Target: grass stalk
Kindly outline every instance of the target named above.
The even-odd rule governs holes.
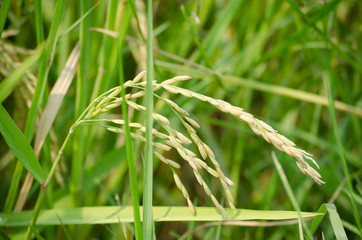
[[[12,182],[10,185],[10,187],[6,198],[5,203],[3,210],[5,212],[10,212],[12,209],[16,200],[15,200],[17,193],[19,185],[20,179],[21,179],[23,166],[20,161],[17,161],[17,162],[13,171]]]
[[[135,235],[137,240],[142,238],[142,230],[140,214],[138,189],[136,169],[135,166],[135,161],[133,143],[130,130],[129,123],[128,110],[128,106],[124,100],[122,103],[122,112],[125,123],[124,127],[125,131],[125,140],[127,156],[128,165],[129,173],[129,177],[131,188],[132,202],[134,215]],[[119,64],[120,78],[121,82],[124,82],[123,76],[122,57],[120,56]],[[125,96],[125,91],[123,87],[121,93],[123,99]]]
[[[27,230],[26,234],[25,239],[28,240],[32,239],[32,233],[34,232],[34,228],[41,208],[44,202],[45,197],[45,193],[46,187],[43,191],[43,187],[41,187],[34,209],[34,214],[33,212],[32,218]]]
[[[146,110],[146,140],[145,153],[144,166],[143,201],[143,238],[146,240],[151,240],[153,237],[153,214],[152,210],[153,188],[153,157],[152,136],[153,120],[152,116],[153,112],[153,88],[152,84],[153,78],[153,15],[152,0],[147,0],[147,57],[147,78],[145,102]]]
[[[282,182],[285,190],[295,210],[297,211],[299,219],[304,230],[309,239],[313,239],[313,235],[312,235],[303,218],[301,214],[301,210],[299,205],[296,199],[291,187],[289,183],[282,167],[278,160],[274,151],[272,153],[272,158],[273,160]],[[300,233],[301,235],[303,234],[301,233]]]
[[[334,95],[332,90],[333,88],[333,80],[329,78],[325,73],[323,79],[326,90],[328,94],[329,108],[330,118],[332,122],[332,126],[339,154],[339,157],[342,164],[343,170],[345,176],[347,189],[348,191],[348,196],[350,200],[352,206],[352,210],[358,230],[359,230],[360,236],[362,236],[362,231],[361,218],[360,218],[353,191],[353,188],[347,162],[345,158],[344,148],[341,139],[340,135],[337,121],[336,116],[336,111],[334,105]]]
[[[42,43],[44,40],[44,29],[42,19],[42,1],[40,0],[34,0],[34,4],[35,22],[36,35],[37,43],[38,45]]]
[[[135,238],[137,240],[143,239],[140,212],[139,197],[138,190],[137,175],[135,165],[135,156],[129,123],[128,108],[126,101],[122,101],[122,113],[125,123],[124,127],[125,131],[125,140],[127,156],[128,167],[129,173],[129,178],[131,189],[132,201],[134,218]],[[122,87],[124,83],[124,73],[122,53],[122,48],[124,40],[124,34],[128,26],[131,14],[130,8],[127,4],[124,14],[124,22],[120,28],[118,53],[118,68],[120,84]],[[124,88],[122,88],[121,93],[122,98],[125,99],[126,92]]]
[[[0,6],[0,37],[1,37],[4,26],[8,15],[8,11],[10,7],[11,1],[12,0],[6,0],[2,1],[2,2]]]

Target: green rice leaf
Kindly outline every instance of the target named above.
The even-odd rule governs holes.
[[[5,0],[1,2],[0,9],[0,37],[1,35],[7,18],[9,7],[10,9],[11,0]]]
[[[341,240],[348,239],[344,230],[343,225],[338,213],[334,204],[323,204],[318,211],[318,213],[324,213],[322,214],[328,213],[328,216],[332,226],[335,236],[337,240]],[[318,215],[313,221],[311,226],[311,230],[312,234],[314,233],[322,221],[325,215]]]
[[[9,115],[4,107],[0,103],[0,131],[3,136],[9,147],[22,164],[36,180],[41,184],[44,180],[44,176],[43,171],[28,141]]]
[[[47,225],[90,224],[112,224],[122,222],[133,222],[133,206],[120,207],[110,206],[103,207],[86,207],[63,209],[59,209],[41,210],[37,221],[37,225]],[[223,217],[215,207],[195,207],[196,215],[193,214],[188,207],[160,206],[153,207],[154,220],[159,222],[174,221],[219,221],[224,220]],[[240,221],[245,220],[283,220],[298,219],[298,213],[294,211],[273,211],[242,209],[225,209],[230,220]],[[27,226],[32,216],[33,211],[25,211],[14,213],[0,213],[0,226]],[[308,212],[300,212],[302,218],[313,217],[320,215],[320,213]],[[142,214],[142,206],[140,210]]]

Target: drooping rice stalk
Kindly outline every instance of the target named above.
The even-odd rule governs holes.
[[[153,120],[159,124],[164,133],[156,129],[152,129],[152,134],[154,138],[153,145],[153,152],[160,161],[168,165],[171,169],[176,185],[180,189],[188,204],[192,212],[194,212],[194,208],[186,188],[174,168],[180,168],[180,164],[170,159],[168,159],[162,154],[174,148],[179,154],[190,166],[198,183],[199,183],[226,220],[227,215],[224,209],[213,194],[211,190],[204,180],[199,171],[203,169],[211,175],[219,179],[227,197],[230,208],[234,208],[234,201],[229,188],[233,183],[230,179],[225,176],[211,148],[201,140],[195,129],[201,127],[195,120],[191,118],[189,113],[170,99],[165,99],[154,93],[154,95],[169,106],[179,118],[189,135],[190,139],[177,130],[172,127],[170,121],[164,116],[158,113],[152,113]],[[321,179],[321,175],[313,168],[308,164],[306,160],[311,160],[318,168],[318,165],[311,155],[302,149],[296,148],[294,143],[279,133],[270,126],[239,107],[234,106],[225,101],[216,99],[182,88],[174,86],[177,82],[192,79],[188,76],[178,76],[160,83],[153,81],[153,92],[162,88],[171,93],[178,94],[210,103],[223,112],[228,113],[247,123],[252,130],[258,135],[261,135],[267,142],[272,143],[275,147],[293,157],[297,160],[297,165],[302,172],[310,176],[316,183],[320,184],[324,183]],[[121,105],[124,100],[129,107],[139,111],[146,111],[146,107],[140,105],[133,101],[145,95],[144,89],[147,82],[140,81],[144,76],[146,72],[141,72],[132,80],[127,81],[124,85],[113,88],[101,95],[92,102],[73,125],[70,130],[65,142],[61,150],[43,187],[46,189],[47,185],[53,176],[54,170],[59,161],[65,147],[71,136],[80,125],[98,125],[105,128],[110,131],[121,134],[125,134],[124,126],[126,122],[122,119],[104,119],[96,117]],[[131,137],[135,140],[142,142],[146,142],[145,134],[146,128],[140,123],[130,122],[129,126],[137,131],[131,133]],[[122,89],[133,88],[140,90],[138,92],[126,94],[124,98],[118,96]],[[192,151],[184,146],[194,143],[199,152],[200,158]],[[213,167],[209,166],[205,161],[208,157],[213,165]]]
[[[153,129],[152,133],[155,138],[154,147],[154,153],[160,161],[169,165],[172,170],[175,182],[178,187],[182,192],[192,211],[193,207],[186,189],[174,169],[179,167],[180,165],[174,161],[166,158],[162,155],[161,151],[168,151],[173,148],[178,152],[182,159],[186,161],[192,169],[195,177],[206,193],[226,218],[226,213],[214,196],[199,172],[200,169],[203,169],[213,176],[219,179],[227,197],[230,207],[234,209],[234,202],[229,187],[233,182],[225,176],[211,148],[205,143],[199,137],[195,128],[200,128],[200,124],[191,118],[189,113],[170,99],[165,99],[154,93],[154,95],[167,104],[177,115],[191,138],[186,137],[179,131],[173,128],[166,117],[157,113],[152,114],[153,119],[161,126],[165,133]],[[221,111],[230,114],[247,123],[252,130],[280,150],[295,158],[297,165],[302,172],[310,176],[316,183],[320,184],[324,183],[321,179],[321,175],[305,161],[309,160],[319,168],[312,155],[301,149],[295,147],[294,143],[264,122],[256,118],[251,114],[244,111],[242,108],[234,106],[222,100],[212,98],[180,87],[174,86],[177,82],[192,79],[188,76],[178,76],[159,83],[153,80],[153,90],[156,91],[162,88],[171,93],[178,94],[191,98],[195,98],[213,105]],[[89,110],[84,113],[84,117],[78,121],[77,125],[85,123],[98,124],[113,132],[124,134],[123,126],[125,122],[121,119],[94,119],[95,116],[108,111],[119,106],[125,100],[129,107],[139,111],[146,111],[147,108],[132,101],[145,95],[144,89],[147,82],[140,81],[146,72],[142,72],[132,80],[128,81],[122,86],[114,88],[110,90],[95,100]],[[130,123],[130,127],[137,129],[137,132],[132,133],[132,138],[138,141],[145,142],[145,127],[139,123]],[[125,95],[125,99],[121,97],[117,97],[122,87],[139,89],[140,91]],[[184,146],[192,143],[195,144],[199,152],[200,158],[193,152]],[[213,166],[212,168],[203,161],[209,158]],[[118,125],[113,127],[112,123]]]

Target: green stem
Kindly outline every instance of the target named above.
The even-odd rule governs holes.
[[[129,178],[131,189],[132,201],[134,217],[135,235],[136,240],[142,240],[142,229],[140,213],[139,197],[138,190],[137,175],[135,165],[134,150],[132,144],[133,143],[132,139],[129,125],[128,108],[126,101],[122,101],[122,112],[123,118],[125,122],[125,140],[129,173]],[[118,68],[119,74],[120,84],[122,87],[124,83],[124,73],[122,53],[122,48],[124,40],[125,35],[130,21],[131,14],[130,5],[124,4],[125,10],[124,14],[123,23],[120,27],[119,31],[118,48]],[[123,87],[121,89],[121,95],[124,100],[125,98],[125,88]]]
[[[301,210],[297,200],[288,181],[283,169],[276,156],[275,152],[273,150],[272,154],[272,158],[273,160],[281,180],[285,190],[288,196],[291,201],[294,208],[297,212],[299,220],[300,220],[303,228],[308,238],[309,239],[313,239],[313,236],[310,231],[306,224],[304,219],[302,216]],[[302,234],[301,231],[300,234]]]
[[[11,0],[4,0],[0,5],[0,38],[6,21],[9,8],[10,8]]]
[[[45,197],[45,192],[46,188],[44,189],[41,187],[36,204],[34,210],[32,218],[27,230],[25,239],[28,240],[30,240],[32,235],[33,229],[34,228],[40,211],[41,207],[43,204]]]
[[[353,187],[351,181],[351,176],[348,169],[348,165],[346,160],[345,157],[344,148],[341,139],[337,122],[335,109],[334,106],[334,95],[332,90],[333,84],[332,86],[333,82],[332,79],[328,79],[327,75],[324,75],[324,78],[323,78],[326,89],[327,89],[329,106],[330,117],[332,122],[334,135],[335,135],[335,139],[337,146],[341,162],[342,162],[343,171],[346,179],[346,184],[348,192],[349,199],[350,199],[356,224],[361,236],[362,236],[362,229],[361,222],[358,209],[356,203],[355,198],[353,192]]]
[[[63,152],[69,141],[71,136],[74,131],[76,126],[72,127],[69,133],[64,141],[62,146],[54,162],[46,180],[42,185],[39,194],[34,210],[31,222],[27,229],[26,238],[24,239],[31,239],[32,230],[35,226],[41,207],[43,204],[45,198],[45,194],[49,183],[53,176],[56,168],[63,154]]]
[[[143,213],[143,238],[149,240],[153,238],[153,215],[152,208],[153,186],[153,160],[152,137],[152,132],[153,120],[152,116],[153,110],[153,89],[152,85],[153,75],[153,37],[152,0],[147,0],[147,77],[145,102],[146,108],[146,147],[145,151],[144,172],[144,184],[143,182],[144,189],[143,206],[144,204]]]
[[[37,44],[40,45],[44,40],[44,31],[42,19],[42,9],[41,0],[34,0],[34,4],[35,22],[36,32],[37,40]]]
[[[130,131],[129,123],[128,112],[126,101],[122,101],[122,110],[123,118],[125,122],[125,133],[127,158],[129,170],[129,180],[130,180],[132,200],[134,216],[135,234],[137,240],[142,239],[142,230],[140,214],[139,198],[138,191],[137,177],[135,165],[135,161],[133,149],[132,144],[132,139]],[[120,77],[123,81],[123,68],[120,67]],[[123,87],[121,93],[123,99],[125,99],[125,90]],[[122,62],[122,58],[121,55],[119,59],[121,66]]]

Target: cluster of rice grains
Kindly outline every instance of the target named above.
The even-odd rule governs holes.
[[[225,218],[228,218],[224,209],[219,203],[202,177],[200,173],[200,169],[204,169],[213,176],[219,179],[227,197],[230,207],[234,209],[234,202],[229,187],[233,182],[224,175],[219,164],[216,160],[215,155],[208,145],[203,142],[197,134],[195,128],[200,128],[199,124],[189,116],[188,112],[169,99],[165,99],[156,94],[156,97],[167,103],[170,108],[178,115],[190,138],[173,128],[167,118],[157,113],[153,113],[153,118],[166,133],[163,133],[155,129],[151,129],[155,139],[153,143],[154,149],[154,153],[160,161],[166,164],[171,168],[176,185],[182,192],[192,212],[194,212],[194,208],[187,191],[176,172],[174,168],[180,168],[179,164],[163,156],[162,152],[172,149],[176,149],[179,154],[191,167],[198,182]],[[153,81],[153,90],[156,91],[162,88],[171,93],[178,94],[210,103],[223,112],[228,113],[247,123],[253,131],[280,150],[295,158],[298,166],[303,173],[309,175],[313,180],[319,184],[325,183],[320,179],[321,175],[308,164],[304,159],[305,158],[310,160],[319,168],[317,164],[311,157],[311,155],[303,150],[296,148],[294,143],[280,134],[270,126],[262,121],[257,119],[252,115],[243,111],[243,109],[232,105],[222,100],[218,100],[189,90],[174,86],[177,82],[192,79],[188,76],[178,76],[160,83]],[[139,111],[146,111],[145,107],[136,103],[131,100],[145,96],[145,81],[141,81],[146,72],[141,72],[132,80],[128,81],[122,86],[111,89],[96,99],[88,108],[78,122],[78,124],[90,122],[111,122],[119,127],[104,125],[109,131],[125,134],[123,127],[125,123],[124,120],[100,119],[90,119],[99,114],[119,106],[125,100],[128,106]],[[145,142],[146,140],[144,136],[145,128],[142,124],[129,122],[129,127],[139,130],[131,133],[132,138],[138,141]],[[127,88],[131,87],[139,90],[135,93],[125,95],[125,99],[118,97],[122,87]],[[184,146],[194,143],[197,147],[202,160],[192,151]],[[213,165],[213,168],[207,165],[204,160],[208,157]]]

